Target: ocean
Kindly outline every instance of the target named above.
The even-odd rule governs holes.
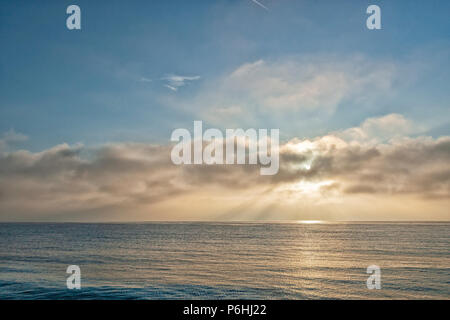
[[[113,223],[109,224],[49,223],[0,223],[0,299],[450,299],[450,223],[192,223]],[[81,289],[69,290],[66,285],[68,265],[79,265],[81,272]],[[367,269],[371,265],[379,265],[381,274],[381,289],[369,290],[366,285]]]

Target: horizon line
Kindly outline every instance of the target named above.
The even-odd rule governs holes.
[[[140,224],[138,223],[147,224],[168,224],[183,223],[187,224],[198,223],[223,223],[234,224],[238,223],[245,224],[255,223],[266,224],[328,224],[351,223],[429,223],[450,223],[450,220],[311,220],[305,219],[307,220],[153,220],[131,221],[49,221],[0,221],[0,224],[17,223],[39,223],[46,224],[44,223],[63,224]]]

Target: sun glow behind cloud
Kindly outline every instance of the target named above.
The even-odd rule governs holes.
[[[406,119],[397,114],[369,119],[371,130],[367,130],[366,120],[359,128],[349,128],[365,138],[355,140],[352,135],[347,135],[348,129],[309,139],[294,138],[280,145],[280,173],[270,177],[259,176],[259,167],[246,165],[224,166],[175,166],[170,161],[171,145],[154,145],[139,143],[108,144],[91,150],[81,145],[71,146],[64,144],[39,152],[0,150],[0,211],[4,220],[24,219],[48,217],[54,221],[60,215],[62,220],[96,220],[121,221],[144,220],[360,220],[412,219],[433,220],[448,218],[448,174],[450,137],[433,138],[429,137],[378,138],[377,133],[387,126],[405,123]],[[14,216],[6,215],[14,211]],[[422,212],[430,212],[425,217]]]
[[[302,196],[306,195],[307,196],[319,196],[322,188],[330,186],[337,182],[333,181],[335,180],[328,180],[316,182],[301,180],[301,181],[286,185],[283,186],[278,189],[280,191],[293,191]]]

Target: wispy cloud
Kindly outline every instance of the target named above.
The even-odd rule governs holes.
[[[256,0],[252,0],[252,2],[253,2],[262,8],[268,11],[269,11],[269,9],[261,3],[260,2]]]
[[[400,76],[400,67],[396,63],[374,60],[360,56],[352,56],[344,57],[340,56],[318,55],[314,57],[308,56],[294,56],[273,60],[259,60],[243,64],[231,71],[218,77],[203,81],[196,95],[189,99],[174,99],[171,103],[178,108],[183,108],[189,112],[195,113],[214,124],[225,125],[255,126],[261,119],[269,124],[274,118],[281,122],[287,130],[294,114],[303,118],[309,117],[326,121],[327,117],[332,117],[341,106],[352,104],[360,109],[369,108],[377,102],[379,98],[387,96],[400,85],[396,81]]]
[[[175,87],[167,84],[165,85],[164,86],[171,90],[175,92],[178,91],[177,87]]]
[[[28,137],[20,133],[16,132],[12,129],[7,132],[2,134],[0,137],[0,152],[5,150],[11,145],[22,142],[28,140]]]
[[[177,91],[179,87],[183,87],[184,86],[189,82],[198,80],[202,77],[198,76],[184,76],[171,74],[162,78],[162,80],[166,81],[165,87],[166,87],[173,91]]]

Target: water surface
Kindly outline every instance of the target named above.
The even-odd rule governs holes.
[[[91,224],[1,223],[0,228],[0,299],[358,299],[375,298],[398,299],[450,299],[450,223],[347,223],[327,224],[271,223],[191,223]],[[368,290],[366,286],[366,267],[374,264],[381,267],[382,290]],[[81,290],[68,290],[66,286],[66,269],[68,265],[78,265],[81,269]]]

